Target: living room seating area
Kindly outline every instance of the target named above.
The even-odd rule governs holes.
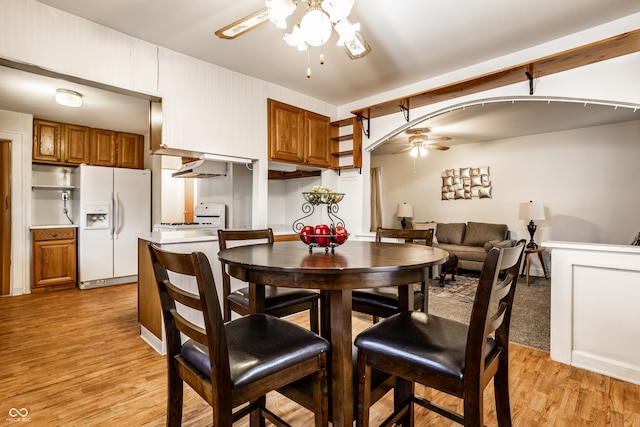
[[[470,221],[465,223],[412,222],[412,229],[419,229],[430,228],[435,230],[433,246],[447,251],[452,255],[457,256],[459,269],[480,271],[487,254],[493,247],[503,248],[515,245],[515,240],[511,239],[507,224],[498,224]]]

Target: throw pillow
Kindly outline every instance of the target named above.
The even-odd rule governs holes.
[[[433,244],[438,244],[437,235],[436,237],[437,226],[437,222],[412,222],[412,229],[417,230],[423,230],[432,229],[433,231]]]
[[[493,240],[502,240],[506,239],[508,229],[507,225],[503,224],[480,223],[474,222],[468,222],[463,245],[468,246],[482,246],[487,242]]]
[[[454,244],[461,245],[465,234],[465,223],[438,223],[436,233],[438,242],[448,244]]]

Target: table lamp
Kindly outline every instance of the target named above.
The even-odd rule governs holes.
[[[530,201],[526,202],[520,203],[519,214],[519,220],[528,220],[530,221],[527,227],[530,235],[530,241],[526,247],[530,249],[537,249],[538,247],[534,240],[534,235],[537,227],[533,220],[545,220],[544,208],[542,204],[543,203]]]
[[[403,203],[397,205],[397,210],[396,215],[398,218],[402,218],[401,221],[402,228],[405,229],[406,227],[406,218],[412,218],[413,216],[413,207],[411,204]]]

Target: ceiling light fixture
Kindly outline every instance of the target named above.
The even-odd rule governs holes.
[[[55,100],[58,104],[70,107],[80,107],[82,104],[82,94],[71,90],[65,89],[56,89]]]
[[[308,50],[310,46],[316,47],[324,45],[331,37],[332,29],[338,34],[337,46],[343,46],[350,59],[362,58],[372,50],[360,33],[360,23],[352,24],[348,17],[353,7],[355,0],[265,0],[266,7],[217,31],[216,35],[221,38],[232,39],[269,20],[278,28],[287,29],[287,18],[293,15],[299,3],[307,3],[307,10],[299,23],[295,25],[283,37],[287,44],[301,51]],[[319,62],[325,62],[322,54]]]
[[[426,139],[422,135],[418,134],[419,135],[413,135],[409,137],[409,141],[413,146],[409,152],[410,156],[415,158],[419,156],[425,156],[428,154],[428,150],[424,146]]]

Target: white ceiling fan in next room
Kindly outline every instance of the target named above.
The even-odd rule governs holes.
[[[359,23],[352,23],[349,16],[356,0],[265,0],[265,7],[214,32],[219,37],[225,39],[233,39],[264,23],[269,20],[278,28],[287,30],[283,37],[288,45],[296,48],[300,51],[307,51],[311,47],[321,46],[328,42],[334,32],[337,36],[337,46],[342,46],[348,56],[352,59],[362,58],[369,53],[371,49],[361,34]],[[300,3],[306,5],[304,12],[295,13]],[[298,23],[291,26],[287,23],[287,19],[292,16]],[[324,63],[324,56],[320,54],[320,64]],[[307,77],[310,77],[310,69],[307,69]]]

